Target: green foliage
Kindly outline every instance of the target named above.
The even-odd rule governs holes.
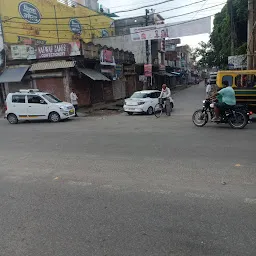
[[[225,68],[228,63],[228,58],[231,54],[231,21],[230,17],[231,9],[230,0],[223,8],[221,12],[215,15],[214,23],[214,27],[211,35],[210,40],[207,44],[202,42],[197,49],[195,49],[194,53],[199,59],[198,64],[202,66],[208,67],[217,66],[221,68]],[[233,19],[235,39],[234,41],[235,45],[235,54],[237,55],[246,54],[247,44],[247,34],[248,4],[248,0],[233,0]]]

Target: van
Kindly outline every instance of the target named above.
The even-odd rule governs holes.
[[[50,93],[45,92],[41,92],[36,89],[31,90],[21,90],[15,93],[8,93],[6,100],[6,105],[5,118],[8,120],[10,124],[16,124],[22,120],[48,120],[52,122],[58,122],[61,120],[70,118],[75,116],[75,110],[72,104],[67,102],[63,102]]]

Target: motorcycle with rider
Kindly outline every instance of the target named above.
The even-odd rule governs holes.
[[[223,81],[223,88],[213,95],[202,102],[204,105],[202,109],[195,111],[192,118],[193,122],[196,126],[201,127],[205,125],[208,121],[210,116],[212,122],[219,123],[227,123],[233,128],[237,129],[241,129],[245,127],[250,121],[250,116],[252,113],[247,110],[246,106],[242,105],[236,105],[236,101],[235,92],[231,86],[230,86],[228,81]]]

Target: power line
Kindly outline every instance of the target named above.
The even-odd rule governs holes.
[[[169,24],[164,26],[162,26],[162,28],[166,28],[175,26],[189,23],[195,21],[204,19],[210,17],[212,17],[212,15],[208,15],[210,16],[207,16],[200,18],[192,20],[182,22],[173,24]],[[10,32],[3,32],[6,34],[11,34],[15,35],[28,37],[30,35],[16,33]],[[56,39],[56,37],[53,37],[39,36],[38,35],[34,37],[39,38],[43,38],[48,39],[46,38],[52,39]],[[123,35],[121,36],[123,36],[135,34],[137,33],[128,33]],[[107,37],[103,37],[106,38],[113,38],[118,36],[109,36]],[[82,39],[85,39],[92,40],[92,38],[87,38],[83,37]],[[67,38],[58,38],[61,40],[67,40]],[[154,31],[155,29],[153,28],[149,30],[147,31]],[[54,30],[49,30],[52,31],[56,31]]]
[[[142,9],[146,9],[144,8],[160,5],[168,2],[175,1],[173,0],[167,0],[160,2],[156,4],[156,3],[148,5],[146,5],[139,7],[127,10],[122,10],[114,13],[120,13],[129,12]],[[65,17],[59,17],[56,19],[61,19],[80,18],[86,18],[98,16],[103,16],[107,17],[107,16],[101,13],[98,13],[96,14],[85,16]],[[24,19],[20,17],[12,17],[5,20],[2,20],[2,22],[6,22],[13,19]],[[53,16],[52,18],[46,17],[41,17],[42,21],[44,19],[55,19]]]
[[[196,18],[197,14],[199,13],[200,9],[202,9],[208,1],[209,0],[206,0],[202,5],[198,12],[194,15],[192,19]]]
[[[180,9],[186,7],[191,6],[198,3],[205,2],[208,0],[200,0],[202,1],[195,2],[181,6],[176,7],[169,9],[158,12],[159,13],[161,13],[174,10]]]
[[[41,20],[49,20],[53,19],[62,20],[74,18],[78,19],[81,18],[87,18],[99,16],[103,16],[106,17],[106,16],[100,13],[95,14],[86,16],[76,16],[56,17],[58,18],[52,17],[41,17]],[[152,4],[128,10],[125,10],[116,12],[114,13],[128,12],[145,8],[158,5],[172,1],[175,1],[173,0],[166,0],[164,1],[156,4]],[[163,13],[169,11],[180,9],[186,7],[199,3],[206,1],[208,0],[202,0],[200,1],[199,1],[181,6],[176,7],[165,10],[156,13]],[[21,17],[12,17],[1,21],[4,22],[4,23],[14,19],[19,19],[23,20],[23,18]],[[216,5],[214,6],[209,7],[206,9],[209,9],[219,5]],[[218,4],[221,5],[224,3],[220,3],[222,4]],[[46,25],[44,24],[39,24],[42,25]],[[201,11],[203,10],[205,9],[201,9]],[[183,14],[180,15],[183,16]],[[197,12],[196,10],[195,12]],[[168,19],[167,17],[166,19]],[[51,25],[50,23],[49,25]],[[60,23],[59,25],[61,25]]]
[[[206,10],[211,8],[219,6],[225,4],[223,3],[220,4],[212,6],[202,9],[201,9],[187,13],[182,14],[174,16],[172,16],[164,19],[169,19],[179,17],[185,16],[189,14],[196,13],[198,13],[200,11]],[[98,29],[108,29],[113,28],[113,29],[115,28],[110,25],[109,27],[96,27],[95,30]],[[52,23],[43,23],[45,24],[40,24],[40,26],[46,25],[44,26],[55,25]],[[58,26],[66,26],[69,24],[63,23],[58,23]],[[11,23],[22,24],[25,22],[12,21]],[[91,26],[90,24],[85,23],[80,25],[87,26]],[[126,25],[122,26],[116,26],[114,27],[118,28],[126,27]],[[70,19],[72,17],[65,17]],[[51,18],[45,18],[48,19],[53,19]],[[24,29],[28,30],[25,27]],[[50,30],[46,30],[44,31],[48,31]],[[24,28],[21,28],[18,29],[22,29]],[[64,18],[63,16],[62,19]],[[95,29],[90,29],[93,30]],[[14,26],[13,28],[15,28]],[[5,28],[5,25],[4,26]],[[11,29],[11,26],[10,27]]]
[[[175,1],[173,0],[166,0],[162,2],[156,4],[156,3],[143,6],[140,7],[127,10],[120,11],[114,12],[117,13],[121,13],[133,11],[141,9],[145,9],[145,8],[154,6],[159,5],[172,1]]]
[[[183,16],[195,13],[197,12],[197,13],[202,11],[205,10],[210,9],[214,7],[216,7],[224,4],[226,3],[223,3],[216,5],[205,8],[198,10],[182,14],[178,15],[165,18],[165,20],[174,18]]]

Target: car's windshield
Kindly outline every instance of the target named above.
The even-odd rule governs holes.
[[[130,97],[133,98],[139,98],[137,99],[143,98],[147,98],[148,97],[148,93],[142,92],[136,92]]]
[[[43,97],[51,103],[58,103],[62,102],[62,101],[51,94],[44,94]]]

